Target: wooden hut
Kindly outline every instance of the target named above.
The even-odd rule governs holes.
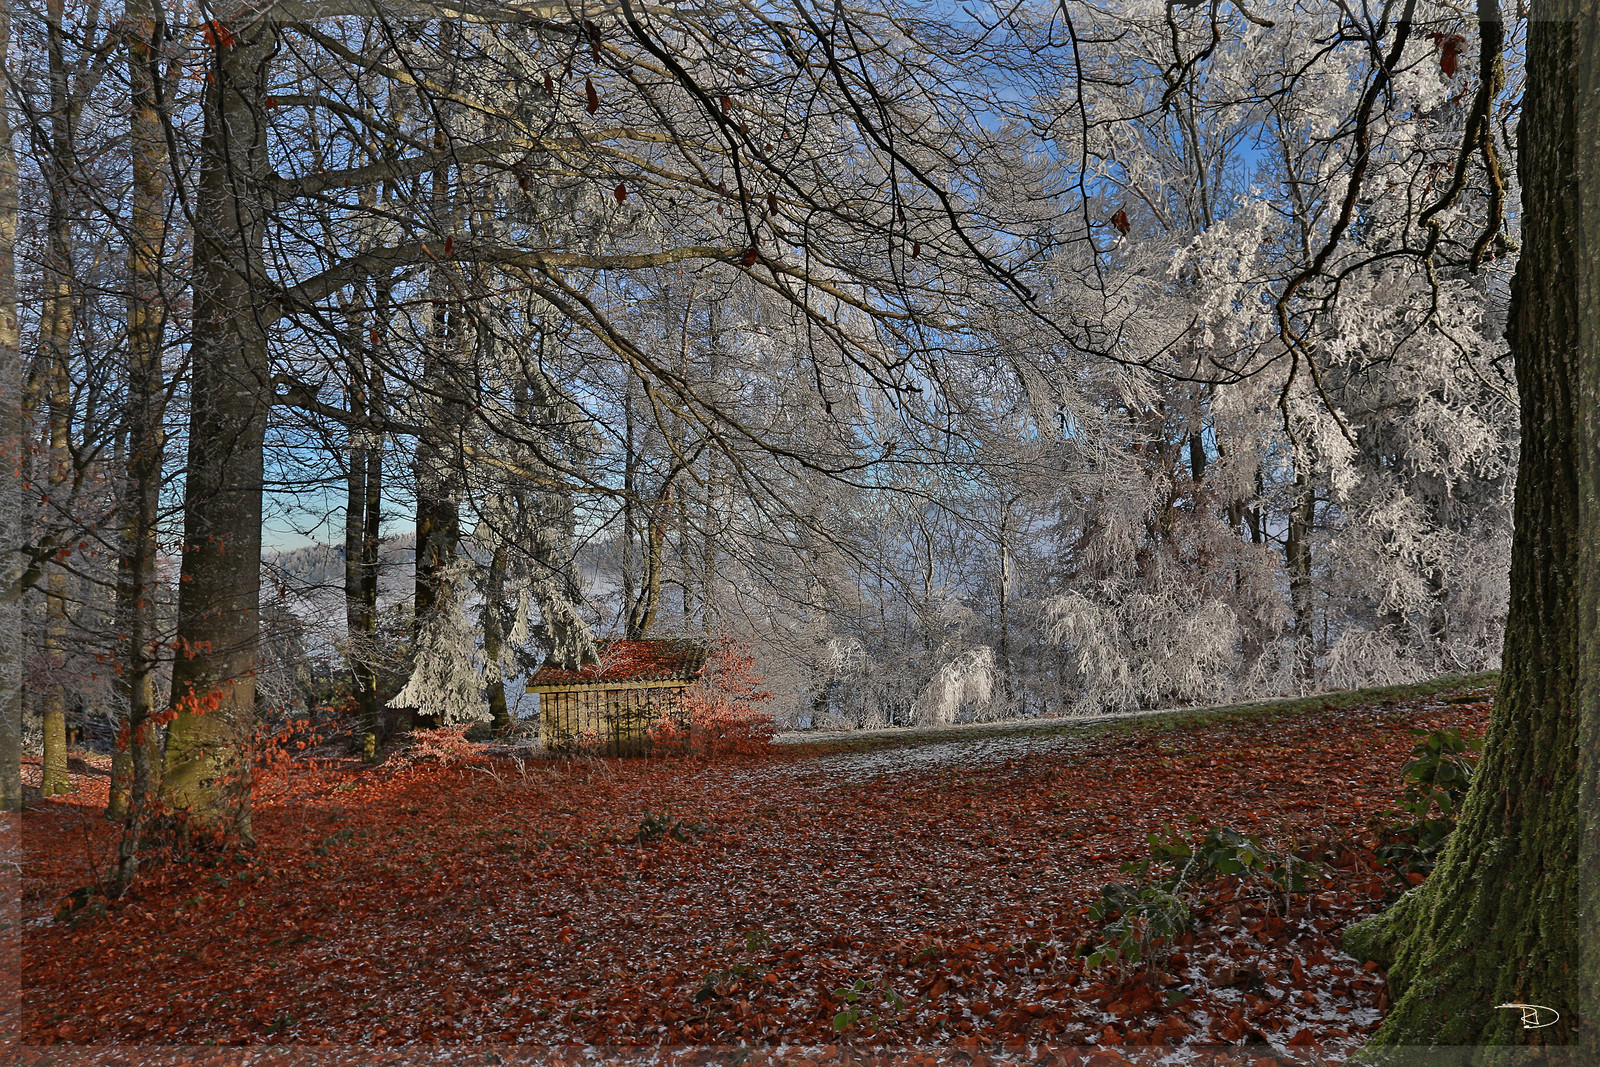
[[[576,751],[580,749],[606,755],[645,755],[650,747],[649,728],[664,716],[687,726],[687,713],[681,710],[682,691],[701,675],[707,656],[707,645],[690,639],[602,642],[599,663],[573,671],[547,664],[530,676],[526,690],[539,695],[542,739],[547,751]]]

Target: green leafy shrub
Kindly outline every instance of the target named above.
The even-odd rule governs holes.
[[[1428,731],[1414,728],[1411,733],[1419,738],[1401,772],[1405,785],[1397,810],[1390,812],[1378,827],[1381,844],[1377,850],[1379,858],[1404,874],[1426,875],[1432,870],[1458,818],[1461,806],[1471,785],[1483,740],[1452,729]]]
[[[1116,964],[1125,968],[1152,961],[1160,950],[1193,925],[1193,916],[1188,906],[1178,894],[1159,885],[1131,885],[1116,883],[1102,888],[1100,897],[1089,909],[1089,919],[1100,926],[1100,940],[1086,956],[1090,968]]]
[[[1306,893],[1309,879],[1319,865],[1291,854],[1280,854],[1264,846],[1258,838],[1242,835],[1228,827],[1208,827],[1190,837],[1173,828],[1148,834],[1149,855],[1122,865],[1121,872],[1136,876],[1132,883],[1117,883],[1103,887],[1087,914],[1099,930],[1084,952],[1089,967],[1113,965],[1125,973],[1141,965],[1155,970],[1178,936],[1195,925],[1197,913],[1205,911],[1208,896],[1232,882],[1234,901],[1253,891],[1287,915],[1293,895]]]
[[[845,1007],[833,1017],[832,1026],[837,1031],[843,1032],[859,1024],[879,1028],[895,1014],[905,1010],[907,1003],[883,977],[874,983],[858,977],[850,986],[835,989],[832,994],[844,1002]]]
[[[686,842],[693,834],[704,834],[708,828],[700,823],[684,822],[664,813],[660,815],[648,813],[641,823],[634,836],[635,842],[642,844],[665,837],[670,837],[679,842]]]

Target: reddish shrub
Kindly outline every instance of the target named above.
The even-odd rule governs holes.
[[[755,663],[747,645],[722,636],[716,642],[700,680],[684,690],[676,716],[665,714],[651,727],[650,735],[655,751],[713,754],[750,754],[768,751],[774,729],[773,721],[759,706],[770,700],[772,693],[761,688],[763,680],[755,671]]]
[[[406,766],[420,762],[433,762],[443,766],[452,766],[479,761],[483,756],[479,746],[464,737],[471,724],[460,723],[427,730],[414,730],[409,733],[409,746],[395,753],[390,760],[395,766]]]

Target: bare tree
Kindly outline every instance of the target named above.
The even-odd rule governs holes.
[[[0,625],[14,635],[18,630],[25,535],[22,493],[22,466],[26,444],[26,422],[22,404],[23,369],[21,360],[15,260],[18,202],[18,173],[11,118],[9,48],[12,34],[11,13],[9,6],[0,9],[0,582]],[[0,646],[0,810],[15,810],[22,805],[22,788],[20,770],[23,709],[22,644],[12,639]]]
[[[160,624],[157,614],[158,525],[165,452],[166,387],[163,344],[167,321],[166,231],[168,206],[166,121],[161,113],[159,56],[167,28],[160,0],[131,0],[126,7],[126,61],[132,106],[129,132],[132,199],[127,236],[127,363],[125,450],[128,468],[122,496],[122,524],[116,619],[125,642],[121,677],[126,726],[113,767],[122,767],[126,776],[113,775],[110,815],[127,819],[127,829],[120,844],[116,885],[125,890],[135,875],[139,847],[157,787],[161,756],[160,736],[153,720],[159,709],[156,686]]]

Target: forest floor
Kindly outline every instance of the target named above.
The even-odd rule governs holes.
[[[1377,1024],[1386,1005],[1382,973],[1338,952],[1339,933],[1405,884],[1377,863],[1370,826],[1397,801],[1414,728],[1482,728],[1489,714],[1490,678],[1479,678],[1098,724],[846,739],[720,759],[387,761],[372,769],[338,758],[265,774],[257,784],[256,849],[156,868],[127,900],[64,909],[68,893],[108,877],[117,831],[100,815],[107,793],[104,761],[74,759],[76,792],[3,819],[3,881],[20,910],[20,1062],[98,1065],[112,1045],[125,1063],[698,1062],[711,1052],[746,1065],[950,1061],[1182,1063],[1343,1060]],[[1149,855],[1148,833],[1227,826],[1321,863],[1309,892],[1282,908],[1246,894],[1214,900],[1154,972],[1088,967],[1080,952],[1097,941],[1087,911],[1124,862]],[[212,1053],[195,1046],[274,1046]]]

